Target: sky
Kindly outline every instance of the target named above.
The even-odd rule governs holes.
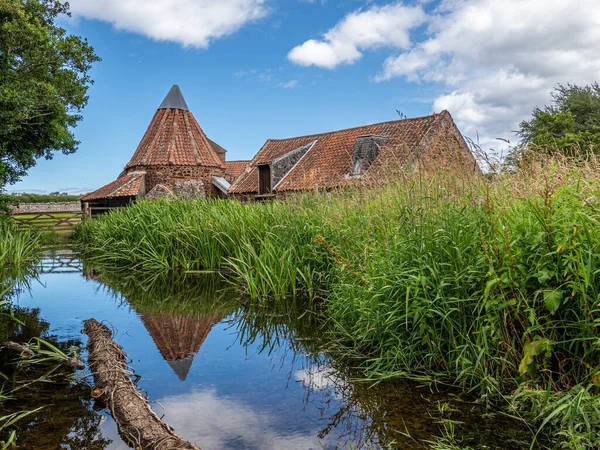
[[[61,19],[61,24],[71,33],[86,37],[102,59],[91,71],[93,81],[83,119],[73,131],[80,142],[78,152],[69,156],[58,154],[51,160],[41,160],[21,182],[7,188],[14,192],[89,192],[115,179],[133,154],[159,104],[174,83],[179,85],[193,114],[208,136],[228,150],[227,159],[251,159],[268,138],[291,137],[398,119],[397,109],[410,118],[448,109],[463,134],[479,141],[483,147],[503,152],[508,144],[498,138],[508,139],[514,145],[518,140],[514,133],[521,121],[529,118],[534,107],[551,103],[551,92],[559,83],[588,84],[600,79],[600,0],[423,0],[401,1],[307,0],[70,0],[72,17]]]

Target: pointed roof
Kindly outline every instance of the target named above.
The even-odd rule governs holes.
[[[189,109],[181,91],[178,85],[174,84],[167,95],[159,107],[159,109],[179,109],[189,111]]]
[[[176,374],[180,381],[185,381],[190,370],[193,362],[194,355],[192,354],[191,356],[176,360],[167,360],[167,363],[171,368],[175,374]]]
[[[159,166],[199,166],[224,169],[223,163],[213,148],[206,135],[190,111],[178,86],[174,85],[169,92],[157,110],[147,130],[130,161],[125,166],[126,170],[136,167]]]
[[[142,322],[149,333],[161,354],[180,380],[184,381],[191,367],[193,359],[210,332],[213,326],[221,320],[222,316],[216,313],[185,315],[162,313],[156,314],[141,314]]]

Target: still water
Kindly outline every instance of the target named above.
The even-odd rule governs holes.
[[[424,442],[441,434],[440,412],[449,401],[454,410],[453,419],[467,424],[457,424],[457,431],[464,443],[480,449],[525,449],[531,432],[499,416],[484,416],[480,408],[467,402],[455,400],[451,393],[432,392],[430,387],[411,384],[382,383],[375,386],[358,380],[358,372],[327,355],[326,331],[316,314],[292,303],[279,308],[253,307],[217,280],[208,276],[164,279],[141,279],[133,277],[112,277],[85,270],[74,255],[62,254],[44,260],[39,274],[13,297],[15,306],[36,312],[47,325],[46,335],[63,342],[85,345],[86,337],[81,332],[83,319],[94,318],[114,329],[114,337],[131,359],[130,365],[140,377],[138,385],[146,392],[154,410],[180,435],[205,450],[230,449],[327,449],[428,448]],[[87,385],[59,384],[36,392],[29,401],[49,405],[20,432],[19,448],[46,449],[127,449],[107,411],[94,411]]]

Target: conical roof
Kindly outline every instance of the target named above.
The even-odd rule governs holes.
[[[126,170],[136,167],[159,166],[196,166],[224,168],[223,162],[215,152],[204,132],[188,108],[187,104],[178,86],[174,85],[169,92],[157,110],[145,134],[131,159],[125,167]]]
[[[188,106],[178,85],[173,85],[171,89],[159,107],[159,109],[172,109],[189,110]]]
[[[141,314],[142,322],[152,338],[162,356],[173,370],[180,380],[184,381],[191,367],[194,355],[198,353],[202,344],[210,332],[214,324],[218,323],[223,317],[217,313],[185,315],[162,313],[156,314]]]

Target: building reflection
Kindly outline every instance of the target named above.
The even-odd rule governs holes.
[[[222,320],[223,316],[217,312],[202,314],[195,314],[188,316],[176,314],[157,313],[153,314],[141,314],[142,322],[149,333],[160,353],[181,381],[185,381],[192,365],[194,357],[199,351],[213,326]]]
[[[204,275],[200,277],[190,276],[168,277],[142,277],[125,276],[121,274],[99,273],[87,267],[84,273],[86,278],[98,281],[110,291],[115,298],[122,302],[126,302],[138,315],[160,353],[176,375],[182,381],[186,380],[192,366],[193,361],[214,325],[230,314],[235,307],[231,299],[233,293],[226,289],[218,277]]]

